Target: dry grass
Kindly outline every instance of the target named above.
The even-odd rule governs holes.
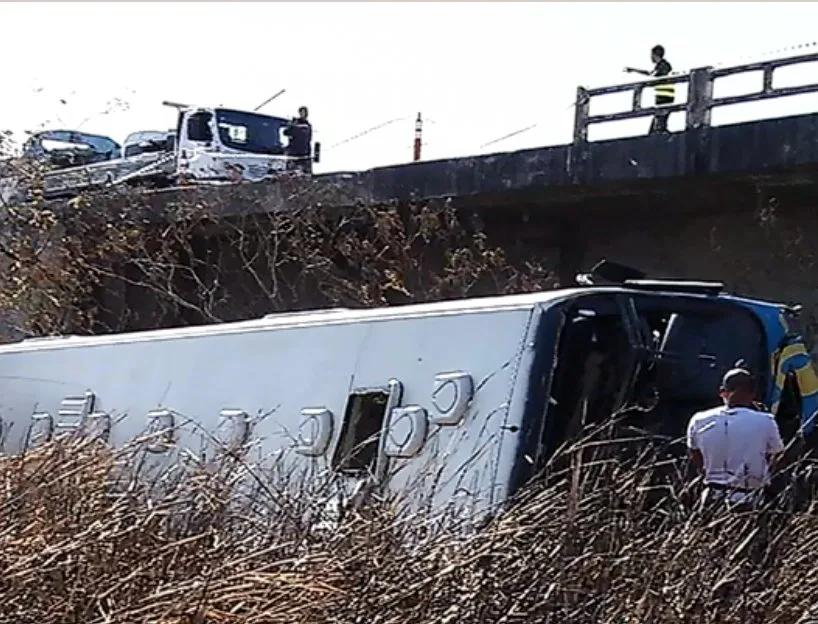
[[[656,458],[648,451],[638,460],[608,456],[572,464],[570,479],[556,474],[528,488],[514,507],[472,535],[442,533],[414,542],[408,538],[428,517],[397,518],[385,502],[347,515],[335,529],[318,537],[311,531],[308,511],[318,500],[307,494],[295,500],[278,490],[273,478],[256,485],[245,499],[236,491],[246,465],[224,463],[214,467],[189,466],[148,483],[132,470],[133,452],[116,454],[90,444],[57,442],[26,457],[6,458],[0,466],[0,621],[21,623],[112,622],[286,622],[447,623],[460,622],[767,622],[778,624],[815,621],[818,615],[812,580],[818,570],[818,517],[811,512],[718,515],[707,519],[689,504],[690,489],[674,470],[658,470]]]

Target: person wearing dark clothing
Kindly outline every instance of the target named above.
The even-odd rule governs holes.
[[[666,60],[664,47],[660,45],[656,45],[651,51],[651,60],[654,65],[654,69],[649,71],[628,67],[624,70],[629,73],[635,73],[654,78],[668,76],[672,71],[672,65]],[[673,104],[675,100],[675,83],[667,83],[654,85],[655,105],[658,106]],[[668,133],[667,124],[669,113],[657,113],[654,117],[651,124],[649,134]]]
[[[297,170],[300,170],[306,173],[311,173],[312,169],[311,147],[312,141],[312,130],[310,122],[308,120],[308,108],[303,106],[299,108],[299,113],[298,117],[293,119],[284,130],[284,134],[289,138],[286,154],[292,158],[292,167]]]

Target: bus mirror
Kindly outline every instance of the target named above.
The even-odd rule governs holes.
[[[320,161],[321,147],[321,143],[317,141],[314,145],[314,149],[313,151],[314,155],[313,159],[315,163],[319,163]]]

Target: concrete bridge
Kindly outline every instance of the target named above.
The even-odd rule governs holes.
[[[817,92],[818,84],[774,89],[773,76],[777,68],[818,60],[816,54],[720,69],[702,68],[671,79],[688,86],[688,100],[663,109],[687,114],[684,132],[588,143],[587,130],[590,124],[652,116],[658,109],[640,107],[642,91],[657,80],[589,90],[578,88],[573,144],[375,169],[366,172],[320,176],[317,184],[343,185],[352,196],[371,202],[422,200],[447,197],[459,207],[479,213],[492,237],[523,252],[550,256],[565,280],[602,256],[636,264],[659,275],[721,279],[746,294],[804,302],[813,321],[818,321],[818,248],[818,113],[716,127],[710,125],[711,110],[721,106]],[[761,74],[762,88],[749,95],[713,98],[713,85],[719,78],[752,72]],[[607,115],[590,115],[590,101],[595,96],[632,91],[633,103],[629,111]]]

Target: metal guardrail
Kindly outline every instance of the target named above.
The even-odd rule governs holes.
[[[818,61],[818,53],[716,69],[709,67],[694,69],[690,73],[594,89],[578,88],[575,112],[574,142],[586,142],[589,125],[597,123],[625,120],[654,115],[658,113],[670,113],[682,111],[686,113],[686,130],[707,127],[711,124],[711,111],[716,107],[818,92],[818,83],[789,87],[773,88],[773,73],[777,68],[811,62]],[[716,79],[733,75],[761,71],[763,79],[760,91],[734,96],[713,98],[713,86]],[[688,84],[687,101],[668,105],[643,107],[641,103],[643,92],[656,84]],[[592,97],[629,91],[633,94],[631,110],[616,113],[595,115],[590,115],[590,101]]]

